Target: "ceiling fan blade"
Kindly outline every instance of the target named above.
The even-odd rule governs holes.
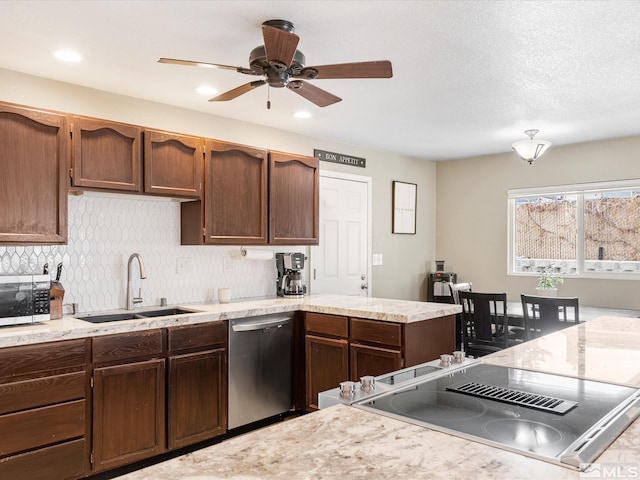
[[[293,60],[297,47],[300,38],[295,34],[273,27],[266,25],[262,25],[265,51],[268,62],[273,65],[276,69],[284,71],[290,66]]]
[[[242,67],[238,67],[211,63],[185,60],[165,58],[159,58],[158,63],[176,64],[178,65],[193,66],[209,68],[225,69],[237,71],[242,70]]]
[[[209,100],[210,102],[217,101],[226,101],[234,99],[266,83],[263,79],[258,81],[254,81],[235,88],[210,99]]]
[[[384,60],[382,61],[356,62],[350,63],[328,65],[305,67],[297,77],[308,79],[337,79],[360,78],[392,78],[392,66],[390,61]],[[317,71],[317,75],[313,74]]]
[[[328,92],[308,83],[298,80],[292,80],[286,87],[308,100],[320,107],[325,107],[341,101],[342,99]]]

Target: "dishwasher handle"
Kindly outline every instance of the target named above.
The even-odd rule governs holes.
[[[242,323],[232,325],[232,330],[236,332],[240,332],[261,330],[274,327],[280,327],[287,323],[291,321],[291,317],[281,317],[273,319],[269,319],[261,321]]]

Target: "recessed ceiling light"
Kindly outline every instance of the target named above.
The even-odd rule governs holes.
[[[217,93],[216,89],[210,86],[200,86],[195,89],[198,94],[205,95],[213,95]]]
[[[79,62],[83,60],[83,58],[78,52],[71,50],[67,50],[61,49],[63,50],[57,50],[53,52],[54,57],[61,61],[70,62]]]
[[[297,118],[302,119],[306,119],[311,118],[312,114],[310,112],[304,111],[299,111],[294,113],[294,117]]]

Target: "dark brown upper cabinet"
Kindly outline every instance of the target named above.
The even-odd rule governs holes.
[[[148,129],[144,130],[144,193],[191,198],[200,198],[202,191],[202,171],[204,142],[202,138]]]
[[[203,202],[182,203],[182,244],[273,245],[317,245],[319,222],[319,162],[316,158],[266,150],[214,140],[207,140],[205,150],[205,188]]]
[[[142,192],[142,127],[104,120],[77,116],[72,116],[71,121],[72,141],[73,145],[72,154],[72,185],[76,187],[103,189],[114,191]]]
[[[265,245],[268,239],[267,226],[268,206],[267,202],[268,154],[266,150],[215,140],[207,140],[205,148],[205,167],[204,172],[205,186],[203,202],[182,203],[182,244],[190,244]]]
[[[41,111],[0,102],[0,203],[2,210],[0,217],[0,244],[61,244],[67,242],[67,202],[69,151],[67,120],[63,114]]]
[[[269,243],[283,245],[317,245],[319,241],[319,162],[318,158],[290,154],[281,152],[270,152],[269,193],[270,222],[269,229]]]

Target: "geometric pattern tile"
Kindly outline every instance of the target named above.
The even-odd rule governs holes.
[[[212,302],[217,301],[217,289],[223,287],[231,288],[233,299],[275,296],[276,260],[245,260],[240,253],[240,246],[180,246],[180,202],[158,198],[89,193],[84,195],[68,197],[68,244],[56,246],[0,246],[0,274],[42,273],[45,262],[49,264],[50,273],[54,278],[57,263],[63,262],[61,282],[65,289],[64,304],[77,303],[80,313],[123,308],[125,304],[128,257],[136,251],[143,259],[147,276],[143,281],[139,278],[137,264],[134,260],[132,285],[135,295],[140,288],[143,300],[142,306],[156,306],[164,296],[169,304]],[[273,251],[293,251],[306,252],[305,247],[255,247]]]

